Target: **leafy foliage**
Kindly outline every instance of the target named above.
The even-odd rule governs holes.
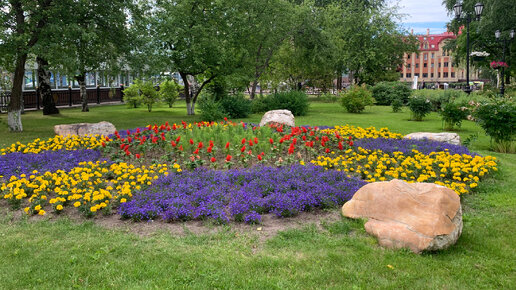
[[[124,90],[124,98],[130,107],[136,108],[141,104],[145,104],[147,107],[149,112],[151,112],[153,104],[159,100],[159,94],[151,81],[144,81],[136,79],[133,84],[132,84]]]
[[[223,98],[219,102],[222,107],[224,112],[228,117],[233,118],[247,118],[251,110],[251,101],[246,98],[243,94],[236,94],[234,95],[229,95]]]
[[[309,102],[306,93],[299,91],[290,91],[286,92],[282,92],[268,95],[264,97],[253,100],[252,110],[254,113],[283,109],[291,111],[294,116],[301,116],[306,115],[309,107]]]
[[[139,92],[139,87],[134,83],[127,87],[123,90],[124,96],[124,100],[127,104],[129,108],[136,108],[140,106],[142,102]]]
[[[511,99],[503,98],[505,99],[496,99],[490,102],[481,104],[473,113],[479,124],[484,130],[486,134],[493,138],[494,142],[502,146],[497,148],[499,149],[510,148],[510,143],[514,141],[516,134],[516,102]]]
[[[183,89],[182,88],[175,80],[166,80],[160,84],[159,95],[161,100],[167,104],[171,109],[176,100],[179,95],[179,91]]]
[[[200,99],[198,103],[198,106],[201,112],[202,116],[201,116],[203,121],[214,121],[223,119],[226,115],[222,106],[220,102],[215,101],[212,97],[205,95],[203,95]]]
[[[364,86],[353,86],[352,88],[344,92],[340,100],[340,104],[350,113],[359,113],[364,111],[365,107],[373,105],[374,101],[372,97],[372,93]]]
[[[462,121],[466,119],[470,112],[466,105],[467,104],[453,102],[449,102],[444,105],[439,113],[442,117],[443,123],[444,121],[444,126],[445,130],[453,130],[455,126],[459,128],[461,127]]]
[[[411,93],[411,89],[405,84],[400,82],[380,82],[371,88],[373,98],[376,100],[376,105],[391,105],[392,102],[397,99],[401,100],[401,104],[407,103],[409,97]]]
[[[412,113],[412,120],[418,121],[422,121],[425,116],[429,114],[432,110],[432,105],[429,99],[424,96],[426,95],[422,94],[414,94],[409,98],[408,105],[408,106]]]

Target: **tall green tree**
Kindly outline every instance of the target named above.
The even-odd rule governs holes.
[[[13,79],[11,93],[11,99],[8,108],[8,127],[11,132],[21,132],[23,129],[21,117],[23,100],[22,89],[24,79],[25,65],[30,52],[36,44],[41,41],[41,34],[48,24],[51,16],[54,12],[54,1],[50,0],[12,0],[6,1],[0,1],[1,6],[0,13],[0,26],[2,26],[0,34],[0,61],[2,66],[13,73]]]

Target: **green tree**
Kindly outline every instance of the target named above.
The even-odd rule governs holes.
[[[168,104],[170,109],[173,105],[179,95],[179,91],[182,89],[180,85],[174,80],[166,80],[160,84],[159,95],[161,100]]]

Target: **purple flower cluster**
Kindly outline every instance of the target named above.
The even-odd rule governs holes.
[[[79,150],[71,150],[45,151],[37,154],[31,153],[25,154],[20,152],[16,152],[3,155],[0,156],[0,176],[9,177],[13,175],[18,176],[22,174],[30,174],[35,170],[41,172],[62,170],[66,171],[76,167],[79,162],[90,161],[95,162],[101,158],[101,154],[99,150],[85,149],[81,149]]]
[[[219,171],[202,169],[163,176],[153,183],[153,186],[142,191],[134,193],[132,201],[121,204],[119,213],[122,217],[137,220],[146,220],[158,218],[169,221],[200,219],[211,219],[221,222],[227,222],[231,219],[248,223],[260,223],[262,213],[273,213],[281,217],[293,216],[302,211],[307,211],[317,208],[337,207],[352,197],[357,190],[366,183],[362,180],[348,177],[342,172],[324,169],[320,167],[295,165],[288,167],[255,167],[247,169],[234,169],[226,171]]]
[[[470,152],[467,148],[463,146],[450,144],[448,143],[423,139],[425,140],[379,138],[375,139],[369,138],[364,138],[354,140],[354,146],[370,150],[374,150],[377,149],[389,154],[394,152],[399,151],[406,155],[413,155],[412,150],[415,149],[424,154],[429,154],[432,152],[436,152],[448,150],[449,154],[465,154],[475,156],[478,154]]]

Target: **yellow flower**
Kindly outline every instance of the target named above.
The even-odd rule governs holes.
[[[41,210],[38,212],[39,213],[37,214],[42,216],[46,214],[47,213],[43,210]]]
[[[78,201],[74,203],[74,207],[76,207],[76,208],[80,206],[81,204],[82,203]]]
[[[61,211],[63,208],[64,207],[60,204],[56,206],[56,210]]]
[[[41,207],[41,205],[37,205],[34,209],[37,211],[40,211]]]
[[[96,206],[92,206],[91,208],[90,206],[90,211],[92,212],[96,212],[97,211],[97,207]]]

